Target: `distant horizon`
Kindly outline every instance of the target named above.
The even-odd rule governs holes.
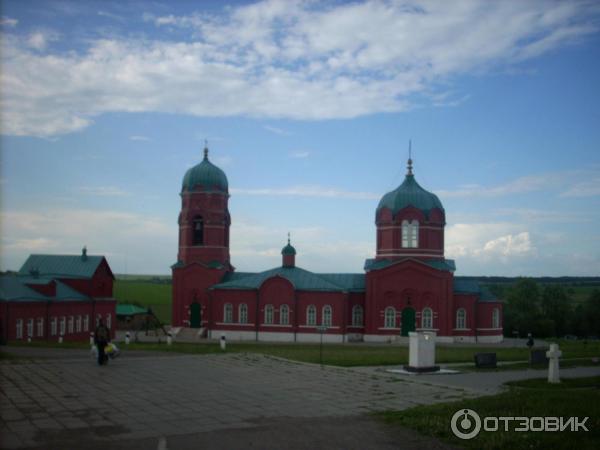
[[[177,260],[179,197],[184,172],[202,160],[204,143],[208,139],[209,159],[226,173],[230,185],[231,263],[240,271],[259,271],[278,266],[288,231],[298,252],[297,265],[313,272],[361,272],[365,259],[375,257],[375,212],[380,198],[403,182],[410,139],[416,181],[439,197],[446,211],[445,256],[456,261],[456,275],[493,273],[497,276],[596,276],[600,271],[600,5],[596,2],[431,2],[411,1],[407,7],[384,1],[333,2],[241,1],[228,6],[219,1],[154,3],[89,1],[31,2],[4,0],[1,14],[0,195],[0,270],[20,266],[30,253],[77,254],[85,244],[91,253],[106,255],[115,271],[127,273],[166,273]]]

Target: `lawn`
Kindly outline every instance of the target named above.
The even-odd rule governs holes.
[[[172,286],[170,283],[162,282],[155,282],[148,280],[129,280],[117,279],[114,285],[114,290],[113,294],[119,303],[129,303],[136,304],[140,306],[152,308],[153,311],[162,322],[168,324],[171,322],[171,308]]]
[[[479,449],[576,449],[580,450],[597,448],[600,441],[600,376],[570,380],[565,378],[560,385],[549,385],[545,379],[528,380],[510,383],[508,392],[497,395],[427,406],[421,406],[402,411],[380,413],[375,415],[388,423],[413,429],[425,435],[433,436],[460,447]],[[459,409],[470,409],[478,413],[480,417],[578,417],[582,419],[589,416],[586,425],[589,431],[536,432],[514,432],[512,425],[509,431],[494,431],[481,431],[478,436],[470,440],[461,440],[454,436],[450,428],[450,419]]]

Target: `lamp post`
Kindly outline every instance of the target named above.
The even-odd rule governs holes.
[[[326,326],[318,326],[317,329],[319,331],[320,335],[320,361],[321,369],[323,366],[322,358],[323,342],[323,334],[327,331],[328,327]]]

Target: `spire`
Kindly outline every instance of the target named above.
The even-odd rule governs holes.
[[[205,138],[204,156],[204,159],[207,160],[208,158],[208,142]]]
[[[409,156],[407,168],[407,175],[413,175],[412,168],[412,162],[413,164],[412,157],[412,147],[410,138],[409,141]]]
[[[81,257],[82,261],[86,261],[87,259],[87,248],[85,245],[82,249],[82,253]]]
[[[290,232],[288,232],[288,245],[290,245]]]

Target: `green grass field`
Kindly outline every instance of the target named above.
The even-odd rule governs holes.
[[[392,411],[375,415],[388,423],[413,429],[425,435],[433,436],[456,446],[477,449],[567,449],[596,449],[600,440],[600,377],[565,379],[558,385],[550,385],[543,379],[528,380],[509,383],[509,391],[498,395],[427,406],[421,406],[402,411]],[[451,417],[460,409],[470,409],[476,412],[482,417],[570,417],[589,418],[586,424],[589,431],[537,432],[514,432],[512,425],[509,431],[481,431],[478,436],[470,440],[462,440],[455,437],[450,428]]]
[[[163,323],[170,324],[171,320],[171,308],[172,286],[170,283],[162,283],[136,279],[132,280],[117,279],[114,285],[114,297],[121,303],[132,303],[140,306],[152,308],[154,312]]]

